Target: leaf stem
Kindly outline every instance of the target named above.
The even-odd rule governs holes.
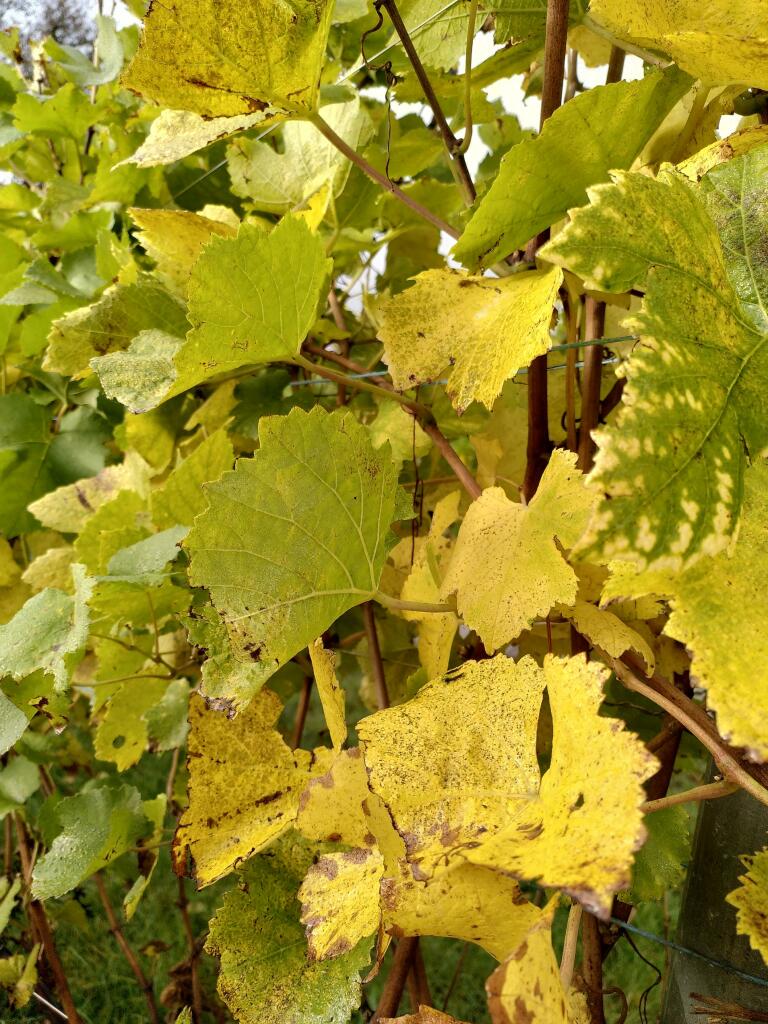
[[[567,991],[570,987],[573,975],[579,932],[583,909],[581,904],[573,902],[569,910],[560,964],[560,977],[563,988]]]
[[[308,119],[328,141],[371,179],[409,208],[440,231],[444,232],[454,239],[459,239],[460,232],[410,196],[371,165],[358,153],[347,144],[319,114],[314,114]]]
[[[369,600],[364,603],[362,607],[370,661],[378,708],[382,710],[390,707],[390,702],[376,626],[373,603]],[[402,982],[405,983],[405,975]]]
[[[107,917],[109,929],[124,955],[139,985],[144,993],[150,1020],[154,1024],[161,1024],[156,1005],[152,983],[146,977],[136,955],[126,940],[109,899],[103,877],[100,872],[96,872],[93,876],[103,908]]]
[[[305,369],[340,385],[353,388],[371,393],[383,398],[393,400],[400,404],[413,410],[417,407],[423,412],[428,412],[427,408],[414,402],[390,387],[370,383],[368,380],[361,379],[343,374],[306,359],[299,354],[294,359],[295,363]],[[329,353],[324,353],[325,358],[329,357]]]
[[[456,608],[450,604],[439,604],[423,602],[403,600],[389,596],[378,590],[374,595],[374,600],[385,607],[396,610],[442,614],[449,612],[455,612]]]
[[[471,93],[472,84],[471,77],[474,39],[478,6],[478,0],[470,0],[470,5],[468,15],[467,38],[466,42],[464,82],[464,134],[461,142],[455,150],[457,157],[462,157],[467,151],[471,143],[473,132],[472,100]]]
[[[660,692],[647,682],[642,682],[624,662],[612,659],[611,664],[616,676],[628,689],[639,694],[662,708],[679,721],[712,755],[726,779],[736,783],[761,803],[768,807],[768,789],[753,777],[737,759],[734,752],[721,738],[705,713],[688,698],[677,690],[675,696]]]
[[[641,809],[646,813],[651,813],[681,804],[721,798],[732,794],[740,788],[738,783],[723,780],[703,785],[679,793],[668,795],[656,800],[645,801]]]
[[[448,153],[455,179],[461,190],[466,205],[471,207],[476,197],[476,192],[463,155],[466,149],[462,149],[451,129],[400,13],[395,0],[382,0],[381,4],[387,12],[412,66],[427,101],[433,113],[437,127]],[[472,7],[476,16],[477,0],[471,0],[470,17],[473,28],[475,18],[472,13]],[[466,76],[470,75],[471,63],[466,70]]]
[[[588,472],[592,467],[596,445],[591,432],[597,428],[599,420],[602,377],[603,355],[602,345],[598,342],[585,348],[581,394],[582,396],[577,467],[584,473]],[[585,301],[585,310],[586,332],[588,337],[599,339],[604,332],[605,316],[605,304],[588,295]]]

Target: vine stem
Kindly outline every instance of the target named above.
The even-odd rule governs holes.
[[[681,693],[676,699],[659,692],[647,683],[641,681],[627,665],[612,658],[611,665],[617,677],[627,689],[637,693],[659,706],[682,724],[712,755],[726,779],[735,783],[746,791],[762,804],[768,807],[768,790],[750,774],[746,770],[719,736],[703,711]],[[702,717],[709,724],[705,727]]]
[[[548,421],[548,402],[547,357],[543,355],[535,358],[529,366],[528,379],[528,431],[525,476],[523,482],[523,498],[527,504],[535,493],[549,457],[551,446]],[[544,75],[541,104],[540,128],[561,104],[566,53],[569,9],[569,0],[548,0],[547,7],[544,64]],[[529,241],[524,255],[528,261],[533,262],[538,248],[549,236],[547,230]]]
[[[560,978],[563,988],[567,991],[571,984],[573,974],[583,908],[581,904],[574,902],[569,910],[560,965]]]
[[[449,612],[455,612],[456,608],[450,604],[438,604],[404,600],[392,597],[378,590],[374,596],[374,598],[378,603],[392,610],[398,610],[442,614]]]
[[[191,922],[185,886],[185,879],[177,875],[177,881],[179,898],[177,903],[182,919],[188,946],[190,952],[189,959],[193,1004],[192,1009],[193,1024],[202,1024],[203,1016],[203,1003],[198,964],[198,948]]]
[[[109,929],[124,955],[139,985],[144,993],[150,1020],[154,1024],[161,1024],[155,1001],[154,992],[151,982],[147,979],[135,953],[126,940],[109,899],[103,877],[100,872],[96,872],[93,876],[102,905],[108,921]]]
[[[646,801],[641,808],[644,813],[651,813],[677,805],[692,802],[697,802],[725,797],[737,791],[741,787],[736,783],[725,780],[702,785],[683,792],[665,796],[656,800]]]
[[[390,706],[390,702],[375,620],[374,609],[372,601],[367,601],[362,605],[365,630],[376,695],[377,705],[380,710],[384,710]]]
[[[482,489],[439,428],[430,409],[421,404],[400,396],[403,407],[416,416],[423,430],[431,439],[456,477],[474,500],[481,495]],[[307,351],[319,355],[353,372],[365,372],[365,367],[339,354],[319,348],[311,344],[304,344]],[[383,380],[379,386],[375,386],[377,392],[396,395],[393,385]],[[352,386],[357,384],[358,380],[337,373],[334,379],[345,382]],[[327,372],[316,364],[305,360],[303,361],[319,372]]]
[[[377,1007],[370,1024],[376,1024],[383,1019],[396,1016],[413,958],[417,947],[418,939],[414,937],[404,937],[399,939],[388,975]]]
[[[45,956],[52,973],[57,993],[69,1024],[81,1024],[81,1019],[73,1000],[64,968],[56,947],[49,921],[41,902],[33,898],[29,900],[28,909],[33,931],[41,942]],[[13,814],[23,875],[26,888],[30,885],[32,873],[32,863],[27,842],[26,830],[19,814]]]
[[[291,743],[292,749],[296,750],[300,746],[308,712],[312,693],[313,677],[307,674],[304,678],[298,702],[294,724],[294,728]]]
[[[591,1024],[605,1024],[605,1018],[603,1000],[602,942],[597,918],[589,912],[584,912],[581,929],[582,939],[582,958],[581,973],[585,983],[588,1014]]]
[[[471,0],[468,14],[467,37],[465,55],[464,90],[464,135],[461,142],[456,150],[457,157],[463,158],[471,143],[473,132],[473,124],[471,91],[472,83],[471,78],[474,40],[478,7],[478,0]]]
[[[410,196],[371,165],[358,153],[347,144],[317,112],[308,119],[327,140],[371,179],[422,218],[430,223],[440,231],[444,232],[454,239],[459,239],[460,232]]]
[[[382,0],[381,5],[386,11],[399,37],[424,94],[425,98],[433,113],[437,127],[447,151],[454,176],[467,206],[471,206],[476,198],[476,192],[463,155],[465,151],[459,144],[448,123],[439,101],[400,13],[395,0]],[[477,0],[472,0],[476,16]],[[470,76],[469,65],[465,73]],[[474,22],[470,9],[470,19]]]
[[[422,415],[429,414],[429,410],[424,406],[414,402],[393,389],[370,383],[369,381],[350,377],[306,359],[301,354],[293,358],[295,363],[305,369],[340,385],[368,392],[394,401]]]

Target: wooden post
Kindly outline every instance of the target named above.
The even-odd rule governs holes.
[[[738,886],[738,875],[745,873],[739,857],[745,854],[753,854],[768,844],[768,809],[742,790],[725,798],[703,802],[700,806],[691,861],[683,898],[677,936],[679,944],[752,975],[768,980],[768,968],[758,953],[752,950],[746,937],[736,934],[736,909],[726,902],[724,898]],[[763,1013],[768,1012],[768,988],[752,983],[738,975],[686,954],[673,952],[661,1024],[701,1024],[703,1017],[694,1013],[691,993],[712,997]]]

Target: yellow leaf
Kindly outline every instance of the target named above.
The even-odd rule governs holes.
[[[677,165],[678,170],[693,182],[697,182],[714,167],[729,160],[739,157],[754,148],[768,142],[768,125],[759,124],[738,131],[705,147]]]
[[[123,76],[122,84],[166,107],[193,111],[207,118],[226,116],[295,112],[305,115],[315,109],[333,4],[319,0],[260,0],[248,7],[235,0],[177,0],[172,4],[149,5],[138,52]]]
[[[188,752],[189,778],[189,804],[181,819],[174,838],[172,854],[176,873],[183,873],[188,851],[192,858],[194,874],[200,888],[229,873],[235,866],[264,848],[290,827],[297,814],[300,794],[307,781],[311,755],[303,750],[291,751],[274,726],[281,709],[281,702],[270,690],[262,689],[236,718],[228,719],[224,714],[207,709],[203,698],[197,697],[190,701]]]
[[[512,1024],[519,1021],[528,1024],[588,1024],[583,994],[565,991],[561,982],[551,939],[552,910],[543,912],[519,944],[489,978],[486,985],[492,1024]]]
[[[580,658],[558,659],[547,655],[542,669],[529,657],[517,663],[501,655],[480,663],[470,662],[423,687],[412,701],[363,719],[358,726],[370,787],[382,799],[404,844],[413,879],[421,882],[445,870],[458,858],[520,878],[537,879],[545,886],[561,888],[598,913],[607,914],[613,894],[628,884],[632,854],[645,837],[642,824],[643,780],[651,775],[656,763],[637,738],[622,729],[620,722],[598,715],[607,671]],[[545,686],[554,720],[553,752],[549,770],[541,778],[536,753],[536,731]],[[614,823],[606,833],[605,821]]]
[[[748,937],[752,948],[759,952],[768,965],[768,847],[752,857],[743,858],[748,874],[739,877],[740,887],[726,896],[727,902],[737,908],[737,929],[739,933]]]
[[[362,939],[372,935],[378,930],[381,915],[379,904],[379,884],[383,875],[384,863],[381,854],[376,849],[355,849],[350,851],[324,855],[310,868],[299,891],[301,906],[301,921],[306,928],[310,961],[333,958],[348,952]]]
[[[556,540],[565,548],[572,547],[585,527],[596,497],[585,487],[573,453],[555,449],[531,504],[527,507],[511,501],[500,487],[487,488],[470,507],[460,529],[455,551],[442,588],[443,598],[456,591],[458,608],[467,625],[476,630],[488,651],[495,651],[515,638],[538,617],[547,615],[555,603],[571,604],[577,595],[577,576],[563,556]],[[477,579],[483,579],[483,586],[478,588]]]
[[[401,599],[410,601],[432,603],[441,603],[440,590],[453,547],[453,541],[443,535],[458,517],[461,495],[459,491],[454,491],[439,500],[434,510],[428,535],[415,541],[413,563],[401,591]],[[459,621],[454,612],[440,613],[425,613],[405,611],[404,618],[419,623],[419,659],[429,678],[442,674],[448,667],[452,643]],[[403,542],[410,554],[411,542],[406,538]]]
[[[72,546],[65,545],[50,548],[31,562],[22,575],[22,579],[34,592],[38,592],[46,588],[50,587],[72,593],[71,568],[75,560],[75,552]]]
[[[207,118],[188,110],[164,109],[152,123],[147,138],[133,154],[124,160],[122,164],[134,164],[140,167],[148,167],[172,163],[207,146],[211,143],[260,124],[278,119],[275,110],[268,109],[261,112],[230,117],[226,116]]]
[[[142,230],[135,235],[149,255],[156,263],[156,275],[177,294],[186,297],[187,286],[192,268],[205,244],[215,235],[231,238],[236,237],[237,229],[199,214],[184,210],[172,210],[131,208],[129,212],[134,221]]]
[[[523,897],[516,881],[496,871],[459,861],[426,883],[415,880],[404,860],[396,877],[386,877],[381,883],[382,905],[386,930],[395,936],[410,935],[447,937],[475,943],[499,960],[516,948],[528,930],[541,914],[540,910]]]
[[[630,649],[638,653],[645,663],[647,674],[653,673],[655,666],[655,656],[650,646],[642,636],[615,615],[586,601],[576,600],[572,607],[560,607],[561,613],[573,623],[574,627],[594,645],[604,651],[613,658],[618,658]]]
[[[395,1018],[381,1018],[380,1024],[466,1024],[440,1011],[428,1006],[421,1005],[417,1013],[413,1014],[409,1014]]]
[[[703,5],[695,0],[646,0],[639,4],[632,0],[593,0],[590,6],[590,15],[620,39],[630,41],[642,47],[667,53],[687,72],[709,84],[741,83],[768,89],[768,66],[764,57],[768,46],[768,10],[763,0],[741,0],[736,13],[730,0],[710,0]]]
[[[501,279],[473,276],[457,270],[435,269],[418,274],[414,285],[382,306],[379,336],[384,343],[384,358],[396,387],[404,391],[418,384],[436,380],[450,368],[447,389],[456,409],[461,412],[476,400],[491,408],[506,381],[535,357],[550,349],[549,327],[562,276],[560,269],[517,274]]]
[[[326,773],[314,777],[301,795],[296,827],[306,839],[317,841],[337,841],[352,847],[370,846],[374,840],[364,814],[363,804],[368,794],[367,778],[359,746],[339,752]]]
[[[339,750],[343,745],[347,736],[347,728],[345,716],[345,694],[335,674],[335,654],[323,648],[322,638],[317,638],[308,648],[318,691],[334,749]]]

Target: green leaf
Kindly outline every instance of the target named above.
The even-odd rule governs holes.
[[[397,475],[387,449],[373,451],[365,428],[348,412],[327,413],[317,406],[309,414],[295,408],[287,417],[266,417],[260,422],[260,449],[252,459],[240,459],[235,470],[207,488],[210,507],[196,520],[186,544],[192,555],[190,578],[194,586],[207,586],[225,623],[237,658],[256,664],[262,682],[333,623],[343,612],[370,598],[376,591],[389,544],[389,526],[396,513]]]
[[[351,951],[337,958],[319,962],[309,962],[304,929],[299,918],[300,907],[297,896],[301,881],[312,863],[315,847],[291,835],[277,846],[250,861],[243,869],[239,886],[225,895],[223,906],[212,919],[206,950],[221,959],[218,991],[240,1024],[346,1024],[352,1011],[359,1003],[361,991],[359,972],[369,964],[370,940],[363,940]]]
[[[124,785],[117,787],[95,786],[63,799],[55,806],[54,815],[60,830],[47,853],[37,862],[33,871],[32,893],[34,898],[43,900],[62,896],[131,848],[146,830],[147,822],[139,792],[133,786]]]
[[[28,798],[40,788],[40,774],[38,765],[23,757],[18,756],[11,759],[5,767],[0,770],[0,818],[23,805]]]
[[[502,279],[479,277],[448,269],[423,271],[415,280],[415,284],[382,306],[379,336],[384,343],[383,357],[396,387],[405,390],[419,384],[437,380],[449,369],[447,391],[460,414],[475,400],[491,408],[502,389],[504,382],[538,355],[544,354],[551,345],[549,328],[562,277],[558,269],[515,274]]]
[[[126,582],[148,585],[158,585],[165,575],[162,570],[179,555],[179,546],[188,533],[188,527],[182,525],[171,527],[152,536],[120,549],[109,560],[107,570],[109,577]]]
[[[25,714],[0,690],[0,754],[6,754],[24,733],[31,717]]]
[[[54,322],[49,338],[49,346],[44,362],[44,369],[75,376],[87,373],[91,358],[110,352],[127,348],[132,339],[145,330],[156,329],[183,339],[188,326],[183,305],[156,281],[144,275],[136,284],[110,286],[96,303],[75,310]]]
[[[14,125],[19,131],[36,134],[46,137],[68,136],[82,146],[84,136],[89,127],[98,122],[103,115],[103,111],[98,104],[92,104],[84,92],[72,83],[67,83],[52,96],[44,97],[29,93],[23,93],[18,96],[13,109]]]
[[[76,592],[71,596],[59,590],[47,589],[30,598],[10,622],[0,627],[0,674],[7,674],[18,680],[39,669],[54,676],[56,690],[64,690],[68,685],[72,664],[84,647],[88,636],[89,616],[87,602],[92,592],[94,581],[88,578],[82,565],[73,565],[72,572]]]
[[[642,81],[621,82],[588,90],[561,107],[545,124],[538,137],[515,144],[503,158],[497,178],[476,209],[452,254],[468,267],[488,266],[526,244],[530,238],[564,217],[569,208],[585,203],[587,187],[608,178],[609,169],[629,167],[657,126],[690,86],[690,80],[675,69],[664,72],[652,71]]]
[[[107,459],[104,443],[108,436],[106,421],[95,411],[82,406],[61,418],[58,433],[50,433],[50,412],[27,395],[18,392],[0,396],[0,532],[10,537],[35,528],[36,521],[27,510],[28,504],[56,487],[99,472]]]
[[[685,876],[685,866],[690,854],[690,820],[688,811],[683,806],[671,806],[646,815],[644,822],[649,836],[636,855],[632,873],[632,882],[629,892],[629,899],[634,903],[663,899],[666,893],[680,886]]]
[[[320,75],[333,6],[326,0],[258,0],[254,8],[223,7],[214,0],[178,0],[172,5],[149,6],[139,50],[124,75],[122,84],[163,106],[197,112],[207,118],[260,113],[266,118],[275,113],[307,115],[316,108]]]
[[[759,198],[764,146],[722,168],[743,176],[733,201],[743,216],[725,221],[722,241],[695,187],[671,170],[654,179],[638,174],[617,174],[615,184],[596,187],[591,193],[591,205],[575,213],[571,223],[541,254],[581,275],[587,286],[610,292],[641,288],[647,293],[639,314],[625,320],[625,327],[642,337],[626,367],[627,385],[617,423],[595,433],[599,448],[591,480],[610,498],[599,505],[582,546],[604,559],[634,560],[641,568],[675,568],[724,549],[735,532],[741,510],[745,469],[768,443],[768,433],[759,398],[768,384],[768,353],[764,321],[758,328],[755,300],[766,304],[768,296],[760,294],[760,277],[744,279],[745,262],[753,255],[755,228],[747,222],[747,210],[758,224],[768,208],[768,196],[763,188]],[[742,296],[733,291],[734,274]],[[710,192],[709,204],[719,201]]]
[[[94,53],[98,60],[97,64],[77,47],[61,45],[52,36],[44,42],[44,50],[55,61],[72,82],[81,87],[105,84],[111,81],[118,75],[123,63],[123,46],[113,18],[97,14],[95,18],[98,32],[94,45]]]
[[[711,0],[704,6],[693,0],[677,0],[672,5],[664,0],[647,0],[640,6],[630,0],[591,0],[590,15],[620,40],[630,41],[637,46],[666,53],[689,73],[709,84],[737,83],[768,89],[768,72],[766,68],[765,53],[768,42],[768,14],[762,0],[741,0],[736,11],[730,0]]]

